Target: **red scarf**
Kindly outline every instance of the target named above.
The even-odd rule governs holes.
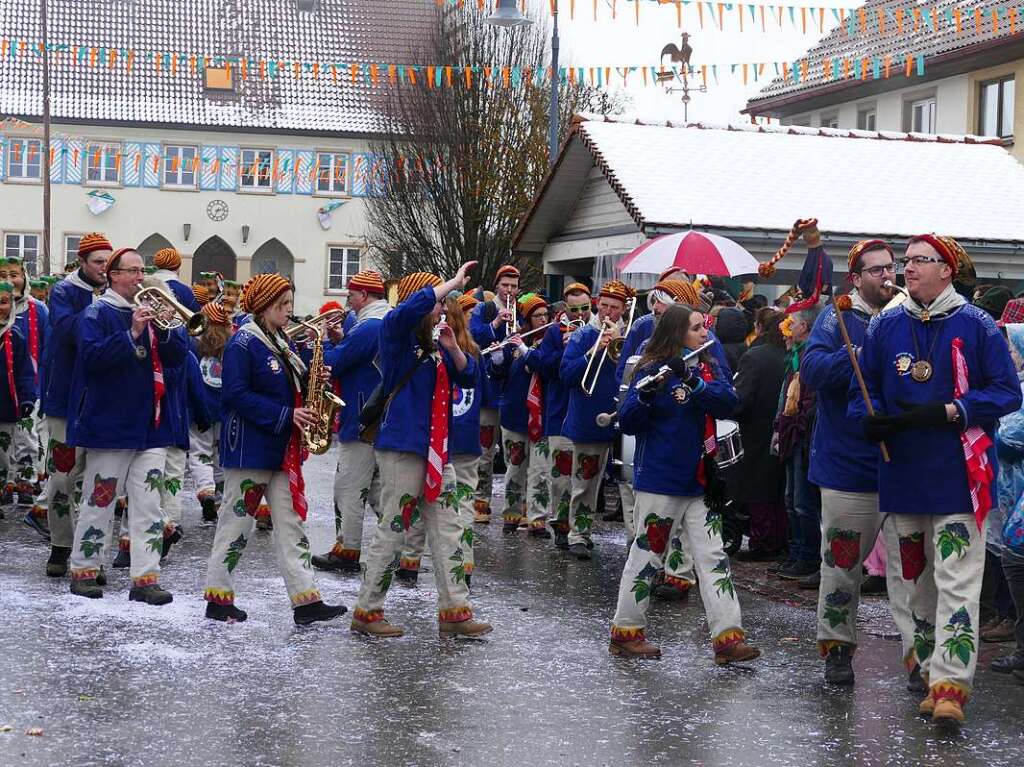
[[[159,356],[158,349],[158,344],[155,330],[151,327],[148,331],[149,335],[154,387],[154,427],[159,428],[161,420],[161,405],[165,392],[165,387],[162,363]]]
[[[532,373],[526,400],[526,405],[528,416],[528,435],[530,442],[535,443],[541,440],[543,434],[542,423],[542,387],[539,373]]]
[[[993,444],[984,430],[978,426],[972,426],[961,431],[960,438],[963,446],[972,506],[980,532],[984,527],[984,521],[992,506],[990,487],[994,473],[986,452]],[[954,377],[954,398],[959,400],[969,389],[967,364],[962,351],[963,343],[961,338],[954,338],[952,342],[952,361]]]
[[[429,503],[435,502],[441,493],[443,468],[448,459],[448,441],[450,400],[451,392],[447,370],[443,357],[438,354],[437,361],[434,392],[431,405],[429,442],[424,493],[425,500]]]
[[[7,378],[10,395],[14,404],[14,410],[17,415],[19,409],[19,405],[15,380],[13,352],[11,337],[11,328],[4,335],[3,341],[5,361],[7,370]]]
[[[703,452],[705,456],[712,457],[717,454],[717,432],[715,419],[711,415],[707,414],[705,418],[703,438]],[[709,382],[713,380],[713,376],[711,368],[707,363],[701,363],[700,368],[700,374],[705,383]],[[702,459],[698,464],[697,473],[697,480],[702,486],[706,486],[706,477],[704,463]]]
[[[30,357],[33,363],[35,381],[38,386],[39,379],[39,344],[37,307],[34,301],[28,298],[28,313],[29,351]]]
[[[303,446],[302,433],[298,426],[293,423],[289,440],[285,451],[281,469],[287,473],[289,488],[294,512],[304,521],[306,520],[308,507],[305,495],[305,488],[302,470],[302,463],[306,456],[306,452]],[[300,408],[304,405],[301,392],[296,392],[294,396],[294,408]]]

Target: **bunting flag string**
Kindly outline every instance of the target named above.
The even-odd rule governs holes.
[[[631,21],[638,26],[641,18],[640,5],[668,6],[679,29],[689,30],[711,28],[726,31],[766,33],[769,29],[764,18],[769,17],[776,25],[770,31],[797,30],[804,34],[822,35],[837,28],[849,36],[876,34],[883,36],[902,35],[907,21],[916,32],[924,22],[937,33],[951,27],[957,36],[968,34],[980,35],[991,28],[993,35],[1018,34],[1017,18],[1024,18],[1024,5],[1018,6],[1011,2],[992,8],[978,8],[970,3],[940,9],[935,5],[909,3],[905,6],[870,9],[855,3],[844,6],[793,5],[711,1],[707,0],[621,0],[634,6],[634,13],[619,13],[615,0],[601,2],[592,2],[592,21]],[[495,0],[435,0],[439,7],[446,5],[461,7],[473,2],[482,11],[495,8]],[[569,0],[567,15],[564,2],[558,5],[560,18],[577,19],[575,0]],[[548,12],[554,12],[558,0],[550,0]],[[751,23],[745,24],[744,14],[750,15]],[[526,1],[522,0],[523,12],[527,12]]]
[[[147,68],[166,77],[197,77],[201,67],[226,70],[227,82],[233,82],[234,78],[272,80],[285,77],[320,80],[327,71],[335,84],[341,79],[375,85],[385,78],[389,83],[437,89],[457,87],[510,88],[537,86],[551,82],[551,68],[423,65],[401,64],[322,62],[285,59],[260,59],[142,51],[131,48],[113,48],[52,44],[51,67],[56,70],[69,66],[105,71],[121,67],[130,77]],[[647,65],[560,67],[557,73],[558,82],[603,87],[651,87],[684,76],[680,66]],[[884,79],[890,76],[892,68],[902,69],[906,77],[924,76],[925,55],[909,53],[857,59],[829,58],[823,64],[825,80],[854,79]],[[723,64],[690,64],[686,72],[688,78],[701,77],[706,85],[708,69],[717,83],[719,70],[742,74],[744,85],[752,78],[756,82],[768,66],[777,74],[796,83],[805,82],[810,76],[810,62],[806,59],[782,62],[739,62]],[[40,56],[41,44],[2,39],[0,49],[12,51],[17,57]]]

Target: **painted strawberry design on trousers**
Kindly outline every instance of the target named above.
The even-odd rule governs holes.
[[[403,530],[408,531],[412,525],[419,520],[418,497],[408,494],[404,494],[400,500]]]
[[[579,455],[579,466],[577,470],[577,477],[585,480],[589,480],[597,476],[600,470],[599,461],[600,455],[584,454]]]
[[[666,550],[672,525],[672,519],[659,517],[658,515],[652,513],[647,515],[644,522],[649,547],[652,552],[657,554],[661,554]]]
[[[563,476],[570,476],[572,469],[572,455],[571,451],[555,450],[552,471],[552,476],[556,477]]]
[[[117,477],[103,478],[97,473],[94,479],[94,486],[90,496],[89,505],[99,508],[106,508],[114,501],[116,493],[117,483]]]
[[[914,532],[908,535],[899,537],[899,545],[902,574],[904,580],[916,582],[925,569],[926,561],[923,532]]]
[[[245,513],[255,517],[266,489],[266,484],[256,483],[250,479],[246,479],[239,485],[243,493],[243,502]]]
[[[494,425],[480,426],[480,443],[482,448],[489,449],[494,445],[495,429]]]
[[[828,566],[849,570],[856,566],[859,558],[861,534],[857,531],[834,528],[829,528],[826,534],[829,548],[824,558]]]
[[[517,441],[506,441],[505,445],[508,456],[509,463],[514,466],[518,466],[522,464],[526,456],[525,443]]]
[[[61,473],[69,473],[74,467],[76,460],[76,448],[57,441],[53,440],[50,447],[51,453],[52,470]]]

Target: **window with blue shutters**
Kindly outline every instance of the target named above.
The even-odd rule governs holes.
[[[122,147],[120,143],[110,142],[98,142],[85,145],[85,156],[86,182],[91,185],[115,185],[120,183],[120,178]]]
[[[312,194],[314,183],[313,175],[314,171],[314,152],[310,150],[301,150],[296,152],[296,169],[295,192],[299,194]]]
[[[288,194],[292,193],[294,184],[294,150],[280,149],[276,153],[276,157],[277,165],[275,175],[275,190],[279,193],[284,193]]]
[[[220,151],[220,158],[221,162],[219,186],[220,190],[225,191],[236,191],[238,187],[239,173],[239,149],[236,147],[222,147]]]
[[[201,166],[199,182],[200,189],[210,191],[218,189],[218,178],[220,171],[220,151],[219,147],[213,146],[203,146],[201,150]]]
[[[5,179],[6,155],[6,138],[0,135],[0,180]]]
[[[274,149],[246,148],[241,150],[240,157],[240,179],[239,190],[246,192],[273,192],[274,158]]]
[[[350,158],[348,152],[318,152],[316,166],[317,171],[316,184],[316,194],[321,195],[343,195],[348,193],[350,184],[349,176]]]
[[[9,182],[39,182],[41,178],[41,170],[43,162],[42,151],[42,140],[33,138],[10,137],[8,140],[7,155],[6,159],[7,163],[6,175]]]
[[[64,181],[62,154],[63,142],[63,138],[51,138],[50,147],[50,179],[51,183],[60,183]]]
[[[368,155],[361,153],[355,153],[353,157],[352,182],[352,196],[365,196],[367,193],[369,164]]]
[[[64,161],[64,175],[67,184],[78,184],[82,183],[84,161],[83,152],[83,143],[81,139],[73,138],[67,138],[66,145],[62,153]]]
[[[138,142],[126,142],[124,146],[123,163],[123,182],[125,186],[140,186],[142,175],[143,153],[143,145]]]
[[[158,188],[160,185],[162,165],[162,156],[163,154],[161,145],[156,143],[146,143],[144,149],[143,186],[151,188]]]
[[[162,183],[165,188],[180,189],[195,189],[198,166],[198,150],[196,146],[182,145],[165,145],[163,149],[163,174]]]

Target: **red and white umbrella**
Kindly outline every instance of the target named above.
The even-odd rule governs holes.
[[[647,241],[620,260],[616,268],[623,274],[635,274],[639,273],[658,274],[673,266],[683,269],[691,275],[699,274],[719,276],[735,276],[757,273],[758,262],[747,250],[732,240],[717,235],[690,231],[660,236]]]

